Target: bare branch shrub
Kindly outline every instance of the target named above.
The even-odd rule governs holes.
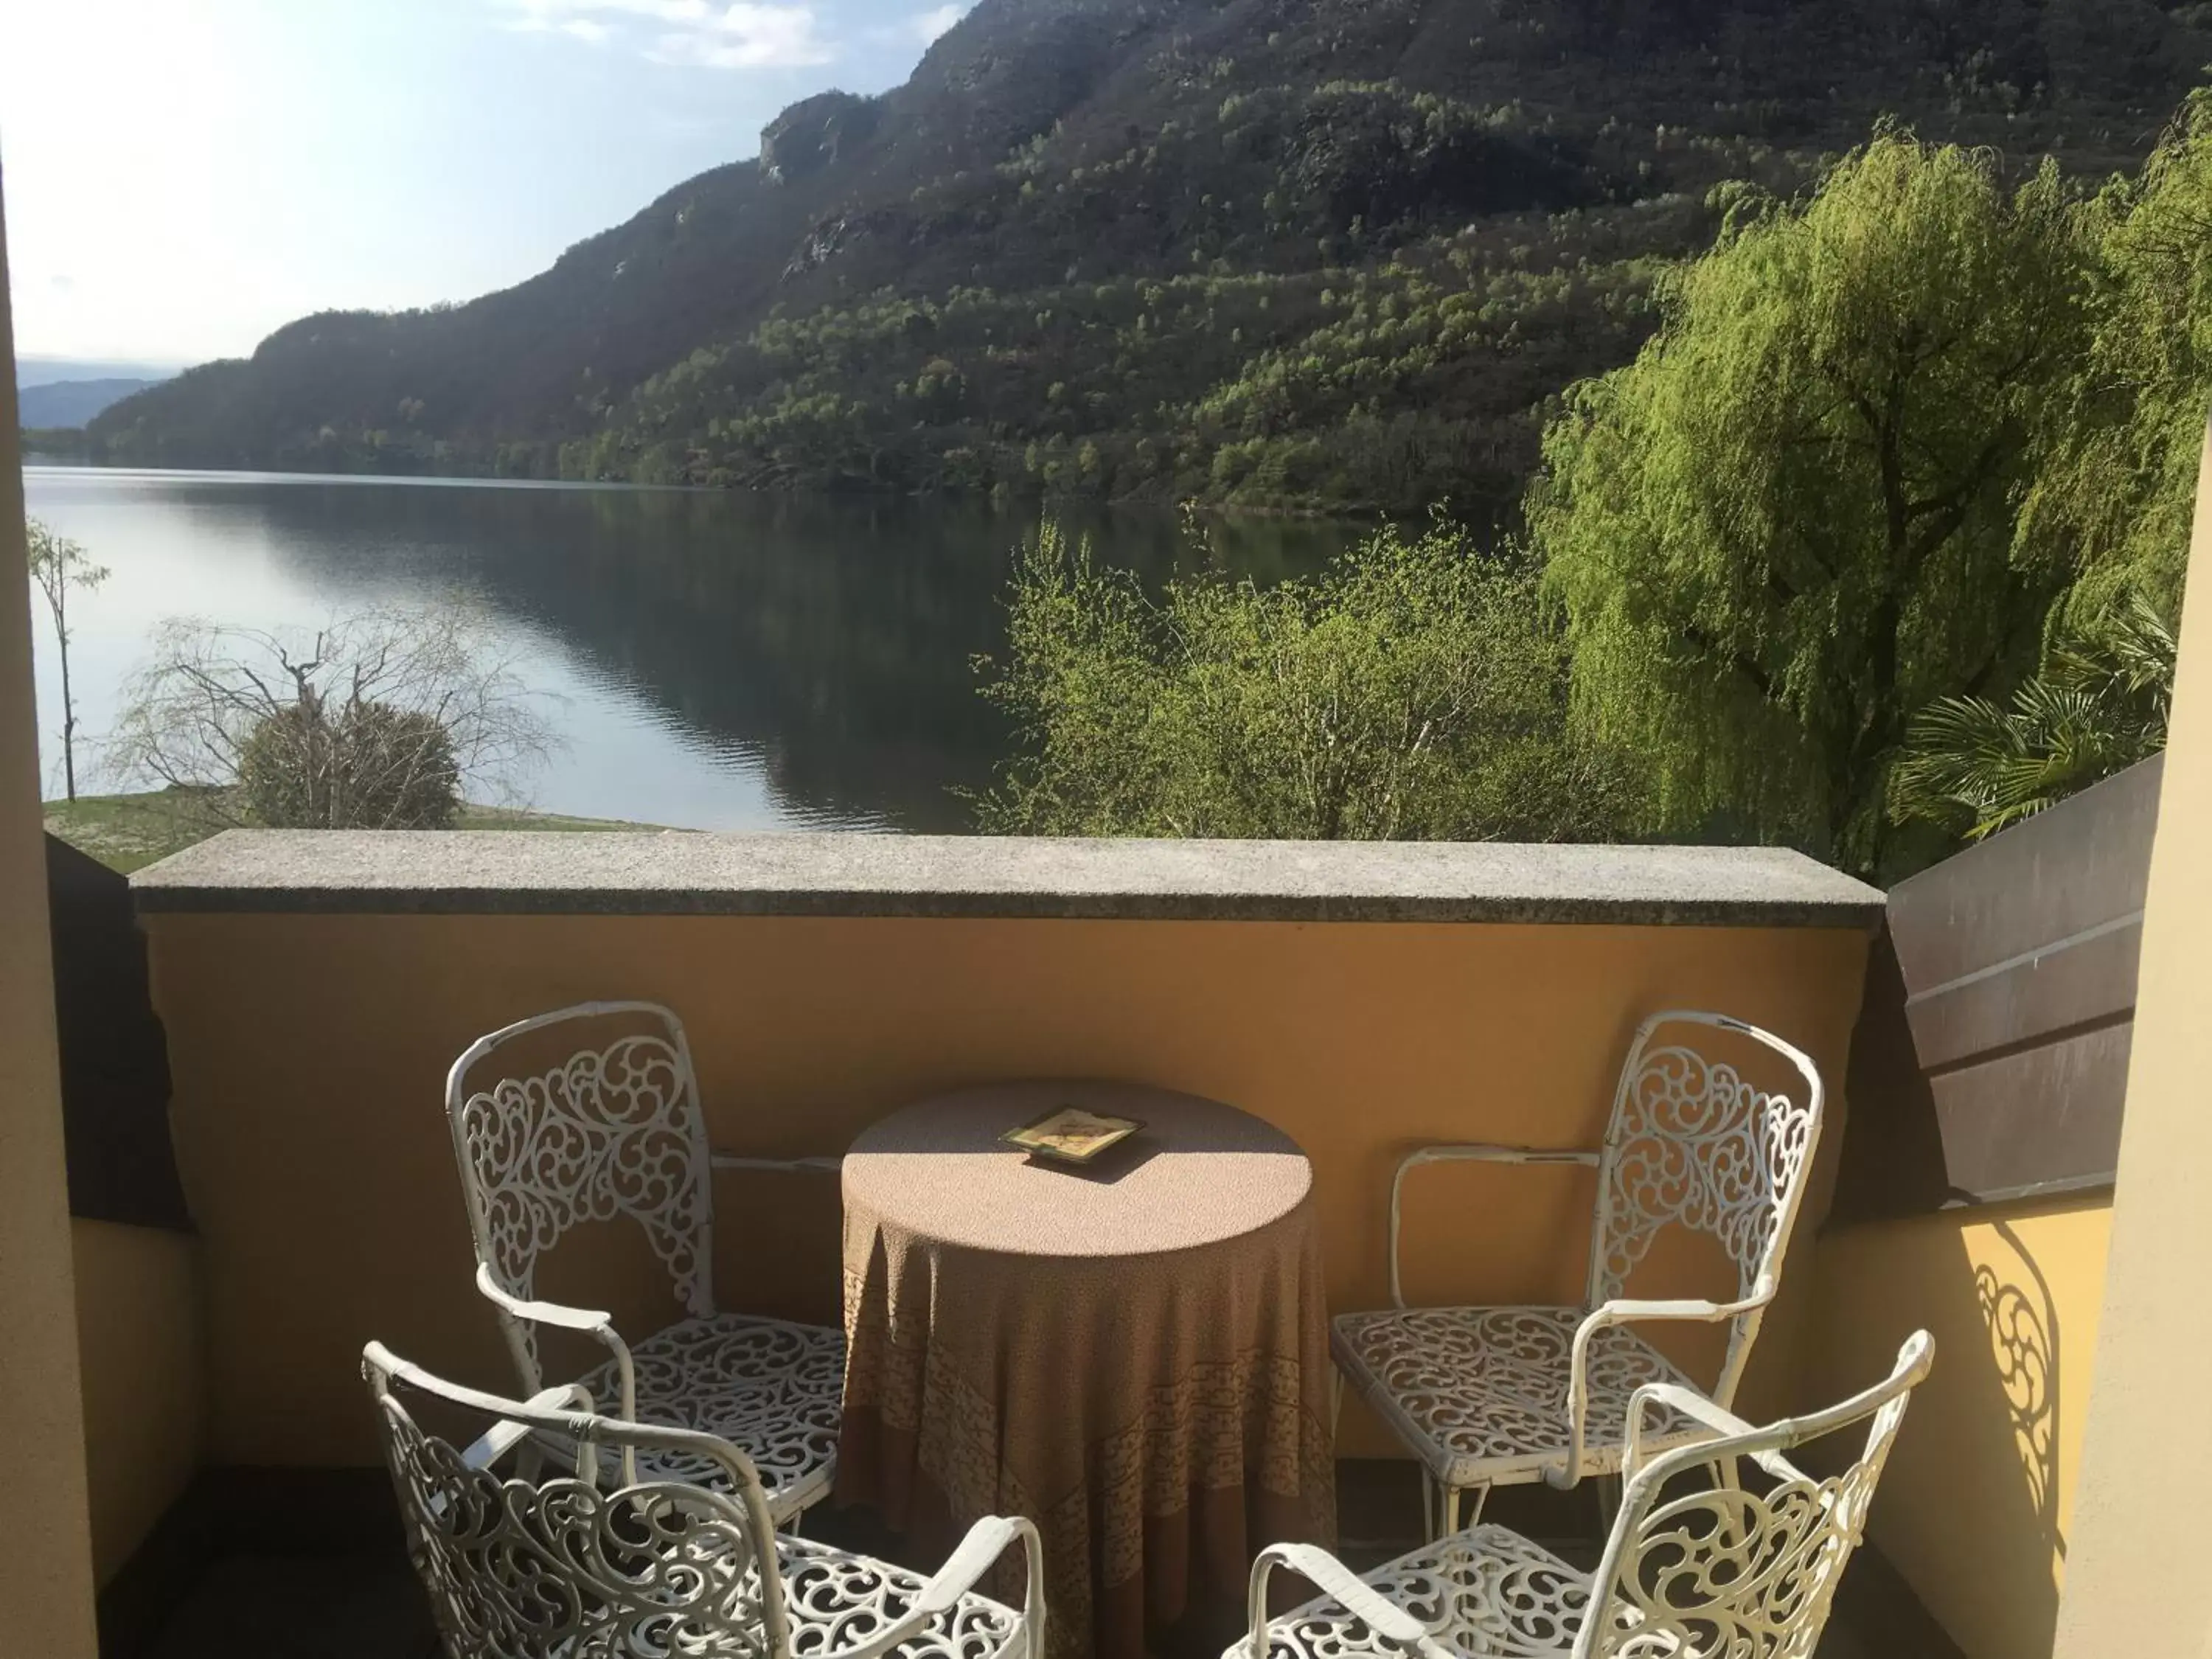
[[[327,828],[429,828],[451,823],[463,796],[519,805],[523,784],[558,745],[544,696],[531,691],[483,622],[467,611],[379,610],[335,621],[312,634],[269,632],[174,617],[156,629],[151,657],[126,685],[123,712],[104,749],[106,769],[135,786],[167,788],[210,822]]]

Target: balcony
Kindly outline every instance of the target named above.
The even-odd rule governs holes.
[[[1467,1139],[1560,1148],[1596,1144],[1624,1048],[1640,1018],[1662,1006],[1717,1007],[1790,1036],[1830,1079],[1831,1116],[1783,1282],[1739,1399],[1753,1419],[1815,1405],[1873,1377],[1871,1354],[1928,1320],[1929,1245],[1910,1234],[1822,1228],[1851,1132],[1844,1090],[1884,896],[1796,854],[1772,849],[1025,842],[862,836],[231,834],[141,872],[131,884],[173,1082],[169,1118],[191,1231],[78,1219],[76,1254],[93,1516],[110,1656],[412,1654],[428,1641],[420,1597],[398,1553],[357,1360],[371,1336],[452,1377],[504,1389],[513,1369],[470,1279],[471,1245],[441,1098],[445,1069],[474,1036],[530,1012],[616,995],[665,1001],[686,1020],[714,1143],[752,1158],[831,1156],[901,1103],[964,1085],[1039,1077],[1116,1078],[1231,1102],[1290,1134],[1310,1156],[1331,1310],[1383,1305],[1389,1173],[1410,1146]],[[1406,1220],[1406,1287],[1414,1301],[1573,1302],[1587,1254],[1591,1173],[1460,1166],[1433,1173]],[[835,1181],[736,1170],[718,1177],[715,1279],[727,1306],[834,1325],[839,1320],[839,1210]],[[1348,1404],[1340,1428],[1340,1521],[1349,1555],[1379,1559],[1421,1525],[1414,1472],[1377,1424]],[[1826,1650],[1955,1651],[1921,1605],[1951,1583],[1939,1540],[1936,1563],[1863,1557]],[[665,1320],[665,1281],[629,1227],[568,1239],[546,1269],[564,1288],[642,1326]],[[1502,1491],[1489,1516],[1589,1557],[1601,1533],[1590,1486]],[[1962,1478],[1942,1428],[1909,1426],[1874,1534],[1912,1540],[1929,1482]],[[810,1530],[896,1554],[901,1546],[866,1510],[823,1510]],[[2100,1197],[2045,1253],[2068,1272],[2101,1250]],[[1711,1293],[1711,1263],[1657,1262],[1638,1294]],[[1988,1352],[1972,1276],[1930,1291]],[[1218,1616],[1158,1633],[1161,1651],[1219,1652]],[[1962,1477],[2002,1481],[2021,1466],[2008,1443]],[[1679,1356],[1695,1375],[1713,1363],[1700,1328]],[[1981,1388],[1987,1363],[1946,1347],[1952,1360]]]

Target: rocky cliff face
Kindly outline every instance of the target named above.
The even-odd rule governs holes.
[[[759,161],[765,179],[781,184],[807,179],[833,166],[868,141],[876,130],[882,108],[878,101],[832,89],[790,106],[762,131]]]

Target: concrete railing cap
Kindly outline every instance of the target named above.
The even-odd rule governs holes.
[[[1882,917],[1882,893],[1799,854],[1781,848],[1474,843],[1144,841],[811,833],[726,835],[678,833],[348,832],[232,830],[139,872],[131,879],[140,911],[378,914],[701,915],[1828,927],[1871,929]]]

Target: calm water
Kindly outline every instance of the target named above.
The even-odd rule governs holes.
[[[146,655],[149,629],[173,615],[267,629],[306,629],[372,607],[471,603],[490,616],[531,687],[551,696],[567,746],[522,787],[530,803],[552,811],[708,829],[838,828],[965,829],[968,813],[950,787],[986,784],[1006,741],[1000,718],[976,695],[971,658],[1000,649],[1008,564],[1034,520],[978,506],[605,488],[29,467],[24,472],[28,512],[82,543],[114,573],[104,588],[73,601],[72,668],[82,732],[95,739],[113,722],[120,686]],[[1170,515],[1115,514],[1085,522],[1102,557],[1157,578],[1199,556],[1266,580],[1317,566],[1342,542],[1341,528],[1270,523],[1216,526],[1210,554],[1191,553]],[[43,605],[38,613],[39,683],[50,794],[59,794],[58,675]]]

